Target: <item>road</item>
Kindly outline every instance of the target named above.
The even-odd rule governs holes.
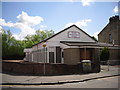
[[[28,85],[30,86],[24,85],[25,86],[21,85],[4,85],[3,88],[118,88],[118,78],[120,78],[120,76],[116,76],[114,77],[103,78],[99,79],[91,80],[85,82],[71,83],[62,84],[56,85],[30,85],[32,86]]]

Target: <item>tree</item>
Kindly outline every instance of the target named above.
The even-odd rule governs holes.
[[[42,30],[37,30],[36,32],[36,36],[39,37],[39,41],[42,41],[51,36],[54,35],[54,31],[52,30],[48,30],[40,31]]]
[[[96,41],[98,41],[97,38],[96,39],[93,35],[92,38]]]
[[[3,28],[2,39],[2,58],[5,59],[23,59],[24,55],[23,51],[24,49],[21,43],[21,41],[17,40],[13,37],[11,32],[9,31],[11,30],[5,31]]]
[[[103,61],[107,62],[109,58],[110,54],[109,52],[109,48],[108,47],[104,47],[101,52],[100,55],[100,60]]]
[[[17,40],[13,37],[11,32],[9,31],[11,30],[4,30],[3,28],[2,33],[2,58],[7,60],[10,59],[23,59],[24,57],[24,51],[23,53],[24,48],[30,48],[35,44],[41,41],[46,39],[46,38],[51,36],[55,33],[54,32],[53,30],[45,30],[43,31],[37,30],[35,35],[27,35],[24,40],[20,41],[22,40]]]
[[[55,33],[54,32],[53,30],[46,30],[40,31],[42,30],[37,30],[35,35],[28,35],[26,36],[24,41],[25,43],[25,47],[28,48],[32,47],[33,45],[38,43],[38,42],[42,41],[51,36]]]

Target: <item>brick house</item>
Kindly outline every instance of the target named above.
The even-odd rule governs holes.
[[[116,60],[116,61],[120,60],[120,54],[119,56],[120,50],[120,38],[119,40],[120,32],[120,21],[119,16],[114,16],[109,18],[109,22],[98,35],[98,40],[99,42],[113,44],[113,46],[118,46],[118,48],[110,48],[110,56],[109,60]],[[113,61],[112,63],[114,63]]]
[[[51,65],[55,64],[53,65],[67,65],[71,66],[80,64],[82,61],[83,60],[90,60],[92,64],[92,70],[95,72],[100,72],[100,59],[99,55],[100,53],[100,49],[106,46],[110,48],[117,48],[117,46],[112,47],[114,46],[111,44],[105,43],[101,43],[96,41],[89,35],[81,29],[75,25],[73,25],[61,31],[46,39],[32,46],[32,48],[24,49],[24,51],[26,54],[26,60],[30,62],[51,64]]]

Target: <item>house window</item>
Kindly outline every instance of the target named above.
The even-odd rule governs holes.
[[[68,34],[68,38],[80,38],[80,33],[75,31],[69,31]]]
[[[79,32],[76,32],[74,37],[79,38],[80,37]]]
[[[60,47],[56,47],[56,63],[61,63],[61,48]]]
[[[54,63],[54,52],[49,52],[49,61],[50,63]]]
[[[109,34],[109,43],[112,43],[112,36],[113,35]]]
[[[71,31],[72,32],[68,32],[68,37],[71,38],[73,37],[73,32]]]

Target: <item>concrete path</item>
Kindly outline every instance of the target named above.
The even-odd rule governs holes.
[[[17,84],[15,85],[19,84],[18,85],[20,84],[25,85],[36,85],[34,84],[38,85],[42,85],[55,84],[71,83],[74,82],[81,82],[94,79],[103,78],[107,77],[116,76],[120,75],[120,72],[119,67],[115,66],[110,66],[109,68],[109,72],[108,70],[108,66],[101,66],[101,68],[102,68],[100,73],[93,73],[81,75],[76,74],[78,75],[69,75],[53,76],[21,76],[15,75],[3,74],[5,73],[0,74],[2,77],[2,84],[7,85],[11,84],[12,85]]]

